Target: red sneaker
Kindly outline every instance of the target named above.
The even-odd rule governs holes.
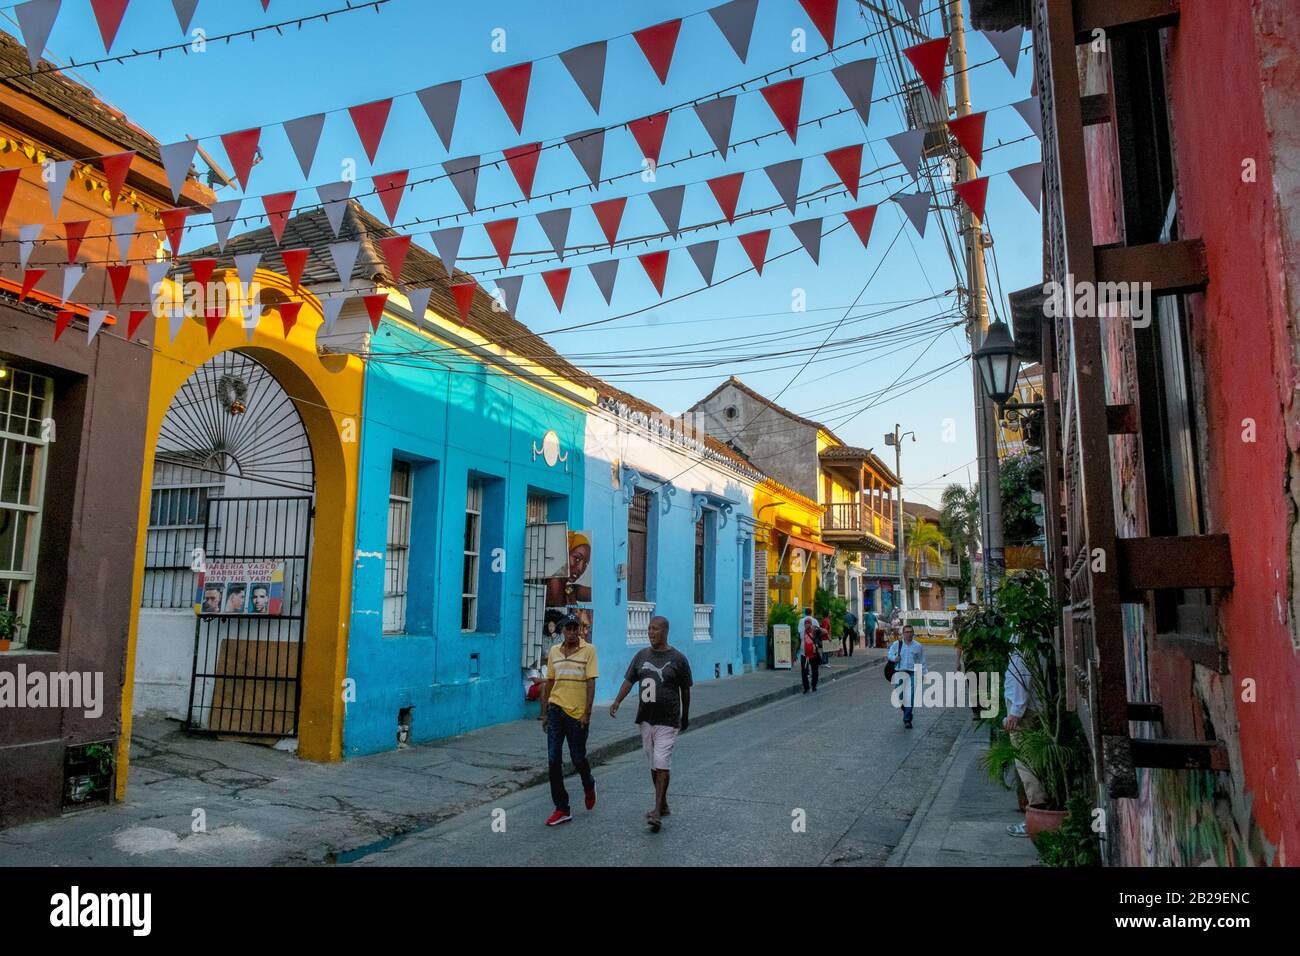
[[[597,796],[595,788],[590,789],[592,790],[585,791],[585,806],[588,811],[594,809],[597,801]]]
[[[567,810],[556,809],[546,822],[546,826],[556,826],[568,822],[572,819],[570,812]]]

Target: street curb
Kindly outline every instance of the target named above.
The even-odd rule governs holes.
[[[924,824],[925,819],[939,792],[946,782],[952,766],[961,747],[977,725],[974,721],[967,721],[965,726],[954,739],[949,751],[935,776],[935,781],[925,795],[914,813],[899,843],[890,854],[884,865],[888,867],[901,867],[906,856]]]

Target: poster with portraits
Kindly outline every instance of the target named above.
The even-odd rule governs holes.
[[[563,567],[553,568],[554,574],[546,580],[546,607],[561,607],[592,602],[592,553],[591,534],[586,531],[569,531],[567,535],[567,554]]]
[[[199,615],[244,615],[277,616],[282,613],[285,576],[285,565],[282,561],[227,562],[214,561],[209,563],[204,571],[197,575],[194,607]]]

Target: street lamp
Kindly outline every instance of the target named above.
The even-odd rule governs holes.
[[[1014,393],[1019,373],[1020,363],[1009,329],[1005,322],[999,320],[989,325],[982,344],[974,356],[986,394],[1001,408]]]

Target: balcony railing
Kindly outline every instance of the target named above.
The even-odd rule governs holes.
[[[864,503],[846,502],[828,504],[822,523],[822,532],[849,532],[861,535],[869,534],[886,541],[892,541],[894,533],[893,522],[891,518],[868,509]]]
[[[898,576],[898,568],[896,559],[874,558],[868,558],[863,560],[862,564],[865,574],[870,577],[885,577],[890,578]]]
[[[655,604],[652,602],[628,601],[627,645],[649,645],[648,626],[654,614]]]
[[[694,608],[693,637],[695,641],[707,641],[712,639],[712,621],[714,606],[710,604],[695,604]]]

